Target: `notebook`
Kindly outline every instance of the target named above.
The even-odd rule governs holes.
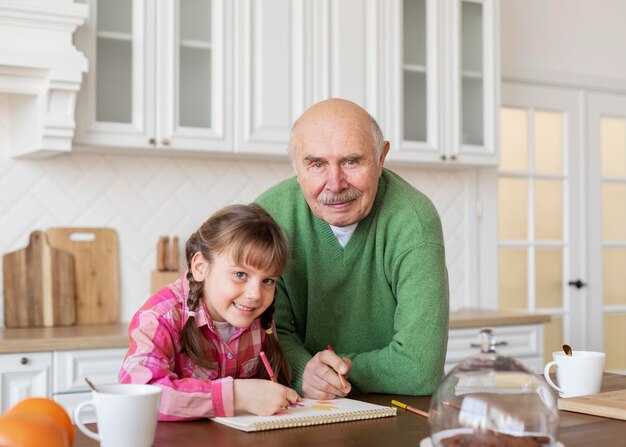
[[[248,414],[231,417],[217,417],[210,419],[216,422],[240,430],[249,432],[324,424],[396,416],[396,408],[378,405],[347,398],[343,398],[331,400],[304,399],[299,402],[280,412],[270,416],[257,416]]]
[[[567,398],[558,398],[558,409],[605,417],[617,419],[626,420],[626,390],[618,390],[591,395]]]

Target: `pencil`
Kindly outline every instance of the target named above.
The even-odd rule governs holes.
[[[348,389],[348,385],[343,375],[338,373],[339,378],[344,389]],[[331,345],[329,344],[328,343],[327,347],[330,351],[334,352],[334,351]]]
[[[259,355],[267,371],[271,381],[273,382],[277,382],[277,380],[272,369],[270,364],[264,352],[260,351]]]
[[[428,412],[423,411],[405,404],[395,400],[391,400],[391,404],[404,409],[408,411],[416,414],[425,418],[428,418],[429,416]]]

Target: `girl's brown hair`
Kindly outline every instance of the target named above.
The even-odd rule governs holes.
[[[186,243],[185,250],[188,271],[186,276],[189,283],[189,295],[186,303],[190,311],[195,311],[204,297],[203,283],[195,280],[191,271],[192,258],[198,251],[211,264],[216,254],[228,253],[235,264],[244,265],[273,272],[273,276],[280,276],[288,261],[288,250],[286,238],[282,229],[266,211],[257,204],[253,203],[248,205],[232,205],[222,208],[205,221],[197,231],[190,236]],[[260,321],[267,334],[265,351],[278,381],[285,385],[289,385],[291,378],[291,369],[284,355],[272,326],[274,311],[274,302],[260,315]],[[182,350],[197,364],[208,367],[210,362],[203,355],[203,341],[195,322],[195,318],[191,314],[182,330],[180,340]],[[265,369],[260,365],[257,377],[269,378]]]

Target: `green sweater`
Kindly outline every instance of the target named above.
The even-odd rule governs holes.
[[[352,368],[348,378],[355,392],[371,392],[418,395],[432,394],[442,377],[448,336],[449,293],[441,222],[435,207],[427,197],[390,170],[384,169],[380,179],[374,205],[368,216],[359,222],[348,244],[342,249],[328,224],[316,217],[310,210],[294,176],[267,190],[257,200],[286,230],[290,238],[292,259],[278,283],[275,315],[279,339],[294,372],[293,386],[301,395],[302,377],[305,366],[314,354],[331,344],[338,355],[352,358]]]

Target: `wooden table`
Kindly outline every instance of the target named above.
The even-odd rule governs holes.
[[[206,420],[186,422],[159,422],[157,429],[155,447],[181,446],[188,447],[227,446],[232,447],[265,447],[286,446],[307,447],[364,446],[417,447],[422,439],[430,435],[427,420],[398,408],[398,415],[394,417],[362,421],[251,433],[246,433]],[[559,440],[567,447],[607,447],[626,446],[626,421],[598,417],[563,411],[560,411],[560,427]],[[423,397],[373,394],[357,395],[353,398],[388,406],[392,398],[424,410],[428,409],[430,396]],[[605,374],[602,391],[626,389],[626,375]],[[74,447],[97,447],[98,443],[86,437],[77,428]],[[90,428],[95,429],[92,423]]]

